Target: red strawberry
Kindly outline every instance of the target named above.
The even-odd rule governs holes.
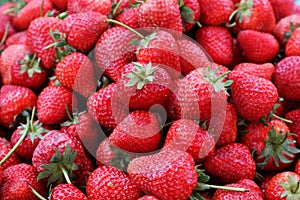
[[[100,166],[90,174],[87,184],[87,190],[88,198],[95,200],[104,200],[119,199],[128,200],[137,199],[142,196],[142,193],[133,182],[128,175],[121,171],[113,167],[109,166]],[[114,191],[118,191],[117,193]]]
[[[245,62],[245,57],[244,59],[243,54],[240,46],[236,38],[233,38],[233,58],[232,62],[230,66],[228,66],[229,69],[233,69],[234,67],[235,66],[243,62]]]
[[[256,31],[250,30],[245,30],[238,33],[238,41],[242,50],[243,54],[247,61],[257,63],[264,63],[272,61],[275,58],[279,51],[279,44],[277,40],[276,40],[274,36],[268,33],[264,33]]]
[[[12,35],[16,32],[14,28],[12,26],[9,20],[10,19],[5,16],[1,15],[0,16],[0,40],[3,44],[7,38],[8,37]]]
[[[276,88],[271,81],[252,75],[241,72],[236,71],[232,71],[229,75],[229,79],[234,81],[231,87],[232,91],[232,98],[235,107],[239,115],[245,119],[251,121],[257,121],[264,116],[266,116],[272,109],[278,98],[278,93]]]
[[[243,179],[253,179],[255,175],[256,169],[255,163],[248,148],[244,145],[239,143],[232,143],[221,147],[214,152],[210,155],[204,160],[203,166],[207,173],[214,177],[216,181],[223,183],[234,183]]]
[[[234,3],[230,0],[225,0],[219,1],[215,0],[209,1],[202,0],[198,0],[200,5],[201,11],[200,20],[201,24],[212,25],[216,26],[219,25],[224,24],[229,21],[229,17],[234,10]]]
[[[108,138],[106,138],[100,143],[96,152],[96,161],[98,166],[105,165],[109,166],[110,165],[111,165],[112,160],[115,156],[115,154],[112,149],[111,146],[110,142]]]
[[[286,56],[300,56],[300,46],[298,41],[300,40],[300,28],[298,28],[294,30],[291,36],[288,40],[286,44],[286,48],[285,50]]]
[[[189,31],[196,23],[199,20],[200,16],[200,6],[198,0],[180,0],[179,2],[180,12],[183,24],[183,29],[185,33],[189,32]]]
[[[264,32],[272,32],[275,27],[276,23],[275,15],[271,4],[268,0],[241,0],[236,11],[234,11],[236,17],[236,21],[239,29],[244,30],[252,30]]]
[[[279,173],[272,178],[268,183],[265,194],[266,198],[264,199],[269,200],[278,200],[291,199],[295,199],[299,198],[299,189],[297,186],[299,182],[300,178],[300,176],[297,174],[293,172],[285,171],[287,172],[283,172]]]
[[[287,113],[286,114],[286,119],[290,120],[294,123],[289,123],[288,125],[291,131],[291,132],[295,134],[294,137],[298,145],[300,145],[300,109],[296,109],[296,110],[291,111]]]
[[[50,0],[55,7],[60,11],[66,11],[67,9],[68,0]]]
[[[15,4],[11,2],[7,2],[3,4],[0,6],[0,14],[1,18],[2,16],[6,18],[6,19],[10,21],[12,20],[12,16],[8,16],[10,15],[4,13],[5,11],[15,6]]]
[[[274,72],[274,65],[271,63],[258,64],[252,63],[241,63],[234,67],[235,72],[236,71],[243,72],[248,74],[257,76],[263,78],[268,79],[266,80],[271,80],[273,72]]]
[[[58,124],[65,121],[68,117],[67,114],[67,108],[70,113],[71,113],[72,105],[72,92],[64,87],[62,86],[47,86],[49,87],[45,87],[39,95],[37,101],[37,114],[40,121],[41,122],[45,124],[52,125]]]
[[[300,101],[300,57],[296,56],[290,56],[292,57],[287,57],[282,60],[276,65],[275,70],[273,76],[273,81],[276,86],[278,90],[279,95],[285,99],[285,100]]]
[[[152,151],[158,150],[160,144],[161,138],[159,123],[157,116],[155,114],[145,111],[134,111],[128,116],[117,126],[109,137],[110,142],[114,145],[128,152],[143,153],[154,152]]]
[[[92,49],[98,38],[107,27],[109,25],[105,21],[107,17],[97,12],[85,12],[83,13],[71,14],[63,20],[62,25],[62,32],[66,34],[66,40],[69,45],[79,50],[80,51],[87,52]]]
[[[116,87],[116,92],[124,104],[129,106],[129,108],[137,110],[138,109],[150,109],[153,105],[157,104],[162,105],[166,100],[168,96],[169,92],[169,88],[171,88],[172,81],[168,73],[164,69],[159,66],[152,65],[152,63],[144,64],[136,62],[124,66],[122,70],[122,79],[120,79]]]
[[[138,18],[137,11],[138,13],[138,8],[129,8],[125,10],[124,11],[117,15],[116,20],[134,29],[140,28],[139,27]]]
[[[141,5],[138,9],[138,18],[140,27],[146,27],[144,28],[151,27],[157,27],[169,29],[176,31],[180,32],[181,33],[183,29],[182,26],[182,22],[179,7],[177,0],[167,0],[169,1],[161,0],[147,0],[146,2]]]
[[[14,34],[10,36],[6,39],[5,44],[8,46],[16,44],[25,44],[26,42],[26,36],[27,32],[26,31],[22,31],[20,32],[14,33]]]
[[[291,0],[269,0],[272,6],[276,19],[276,21],[278,21],[283,18],[292,14],[293,14],[293,10],[295,5],[295,1]]]
[[[37,102],[37,98],[34,92],[27,88],[20,86],[8,85],[4,85],[3,87],[2,85],[0,92],[1,96],[0,107],[1,107],[0,114],[0,122],[5,128],[9,128],[10,126],[14,121],[16,116],[20,114],[26,109],[30,109],[35,106]]]
[[[0,165],[0,186],[2,182],[2,167]]]
[[[214,62],[221,64],[226,66],[231,64],[233,57],[233,40],[229,30],[223,27],[217,26],[204,26],[198,30],[195,37],[197,41],[207,52],[210,55]]]
[[[20,161],[16,154],[14,153],[6,160],[4,160],[4,159],[11,150],[12,148],[11,144],[6,139],[2,138],[0,138],[0,145],[1,149],[0,153],[1,165],[2,170],[4,170],[9,167],[16,164],[20,163]]]
[[[185,151],[189,153],[194,159],[195,163],[199,163],[202,159],[213,152],[215,144],[214,139],[208,132],[201,129],[199,125],[195,122],[191,120],[184,119],[180,119],[172,123],[172,124],[168,131],[164,146],[164,148],[168,149],[173,149]]]
[[[226,186],[230,187],[239,188],[246,188],[250,190],[247,192],[238,192],[226,190],[217,190],[214,195],[213,199],[216,200],[238,199],[257,200],[262,200],[264,199],[263,194],[262,192],[254,181],[248,179],[245,179],[241,180],[236,183],[234,183],[226,185]]]
[[[67,200],[71,199],[76,200],[87,200],[87,197],[77,188],[74,185],[70,184],[58,184],[53,190],[51,194],[51,200]]]
[[[68,10],[69,14],[80,13],[91,11],[98,12],[104,15],[108,16],[111,10],[112,5],[112,1],[110,0],[100,0],[96,1],[92,0],[69,0],[68,3]]]
[[[197,184],[197,176],[196,171],[194,167],[194,161],[191,155],[185,152],[181,151],[170,151],[166,150],[155,154],[154,155],[144,156],[136,158],[130,162],[127,171],[130,177],[137,186],[144,192],[155,196],[163,200],[170,199],[188,199]]]
[[[159,200],[159,199],[151,195],[146,195],[142,197],[137,200]]]
[[[295,169],[295,173],[299,175],[300,175],[300,159],[296,162]]]
[[[2,174],[3,180],[0,193],[1,199],[6,200],[27,200],[29,199],[34,200],[38,200],[39,198],[34,195],[31,190],[28,186],[30,186],[40,193],[41,195],[45,195],[47,192],[46,187],[43,182],[37,181],[37,178],[38,174],[36,170],[33,166],[28,164],[23,163],[21,164],[17,164],[10,167],[4,170],[3,175]]]

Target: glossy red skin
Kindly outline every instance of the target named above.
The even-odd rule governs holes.
[[[43,123],[43,124],[52,125],[58,124],[64,122],[68,117],[66,109],[67,106],[70,113],[72,112],[72,92],[69,90],[62,86],[47,86],[49,87],[45,87],[39,95],[37,101],[37,115],[39,119],[39,121]]]
[[[274,105],[278,99],[278,93],[276,88],[271,81],[255,76],[251,75],[241,72],[236,71],[232,71],[228,77],[231,80],[233,80],[233,84],[231,85],[232,91],[232,98],[235,107],[239,115],[245,119],[249,121],[258,121],[262,117],[267,115],[272,109]]]
[[[201,12],[200,17],[200,22],[201,24],[210,25],[220,25],[225,23],[229,21],[229,17],[234,10],[234,3],[230,0],[220,0],[222,1],[215,0],[211,1],[199,0],[198,1],[200,5]]]
[[[65,18],[62,23],[62,32],[66,33],[67,39],[67,43],[71,46],[75,48],[80,51],[89,52],[92,48],[96,42],[98,38],[106,29],[108,25],[108,23],[104,21],[108,18],[107,17],[97,12],[86,12],[80,13],[72,14]]]
[[[214,152],[204,160],[203,166],[207,173],[211,175],[217,182],[228,184],[229,183],[234,183],[243,179],[249,179],[253,180],[256,172],[256,168],[255,163],[248,148],[244,145],[239,143],[232,143],[221,147]]]
[[[249,192],[239,192],[224,190],[217,190],[213,198],[214,200],[218,200],[237,199],[258,200],[262,200],[264,199],[262,191],[259,188],[256,184],[256,183],[251,180],[247,179],[242,179],[244,180],[241,180],[236,183],[226,185],[226,186],[231,187],[242,188],[246,188],[250,190]]]
[[[290,56],[292,57],[287,57],[282,60],[276,65],[275,70],[273,76],[273,81],[276,86],[278,90],[279,95],[285,99],[285,100],[294,101],[300,101],[300,56]]]
[[[241,63],[245,62],[245,58],[244,57],[240,46],[236,38],[233,38],[233,58],[232,63],[227,67],[231,70],[237,65]]]
[[[296,28],[289,39],[288,40],[286,44],[286,48],[285,50],[286,56],[300,56],[300,46],[298,42],[300,38],[300,29],[298,28]]]
[[[16,200],[14,199],[24,200],[29,199],[34,200],[38,200],[39,198],[34,195],[31,190],[28,186],[29,185],[33,188],[39,193],[43,196],[47,196],[47,188],[44,182],[38,181],[40,182],[37,182],[37,178],[38,174],[36,170],[33,166],[28,164],[23,163],[21,164],[17,164],[10,167],[4,170],[2,176],[3,180],[0,193],[1,199],[6,200]]]
[[[274,175],[277,175],[274,173],[267,173],[267,174],[263,176],[262,180],[259,182],[259,186],[261,190],[264,194],[265,196],[266,189],[270,180],[272,179]]]
[[[28,2],[25,7],[21,9],[17,16],[13,18],[12,23],[15,28],[21,31],[27,29],[32,21],[37,18],[40,17],[40,9],[42,2],[43,1],[37,0],[32,0]],[[47,12],[52,10],[53,8],[53,6],[50,0],[45,0],[43,6],[43,14],[44,16]]]
[[[257,31],[249,30],[245,30],[239,32],[237,39],[239,43],[242,50],[243,54],[247,61],[257,63],[265,63],[270,62],[275,58],[278,53],[280,48],[279,45],[278,41],[276,39],[272,34],[259,32]]]
[[[112,160],[115,155],[111,149],[110,146],[110,142],[108,138],[106,138],[100,143],[96,152],[96,161],[98,166],[105,165],[109,166]]]
[[[77,188],[74,185],[70,184],[58,184],[53,190],[51,196],[51,200],[69,200],[70,198],[74,200],[87,200],[87,197]]]
[[[296,162],[295,169],[295,173],[299,175],[300,175],[300,159]]]
[[[297,179],[295,180],[300,180],[300,175],[297,174],[293,172],[286,171],[277,174],[270,180],[266,189],[265,196],[267,197],[264,199],[269,200],[284,200],[287,198],[281,198],[282,193],[286,191],[285,190],[280,184],[281,183],[288,183],[288,176],[293,176]]]
[[[7,37],[8,37],[14,34],[16,31],[7,17],[3,15],[0,15],[0,39],[2,40],[5,34],[6,30],[6,26],[8,26],[8,31],[7,35],[8,33]]]
[[[2,160],[11,149],[12,147],[10,143],[11,142],[9,142],[5,139],[4,138],[0,138],[0,145],[1,149],[0,154],[0,159]],[[2,169],[3,170],[4,170],[9,167],[16,164],[20,163],[20,161],[17,155],[18,154],[13,153],[10,157],[5,163],[1,165]]]
[[[139,157],[133,160],[129,163],[127,171],[130,177],[143,192],[153,195],[160,199],[164,200],[187,199],[191,194],[197,183],[197,177],[194,165],[195,164],[193,158],[187,153],[182,151],[170,150],[165,150],[158,153],[152,155]]]
[[[27,32],[26,31],[23,31],[15,33],[6,39],[5,43],[7,46],[17,44],[25,44],[26,42],[26,36]]]
[[[272,6],[276,19],[276,21],[278,21],[283,18],[293,14],[294,7],[295,5],[295,1],[291,0],[269,0]]]
[[[219,64],[227,66],[230,65],[233,59],[233,40],[229,30],[223,27],[217,26],[204,26],[196,32],[196,34],[195,38],[199,43],[207,52],[211,57],[213,61]]]
[[[116,16],[116,20],[134,29],[139,28],[138,18],[137,13],[138,8],[130,8],[125,10]],[[115,26],[120,26],[118,25],[117,25]]]
[[[180,33],[182,33],[183,29],[182,26],[182,22],[179,7],[177,1],[178,0],[171,0],[167,1],[161,0],[148,0],[148,1],[142,4],[138,9],[138,15],[139,23],[140,27],[157,27],[164,28],[176,31]],[[148,17],[151,16],[153,17]]]
[[[195,122],[191,120],[184,119],[180,119],[172,123],[171,127],[169,128],[165,142],[163,148],[168,149],[173,149],[185,151],[191,155],[196,163],[198,163],[214,151],[215,144],[214,139],[208,132],[201,129],[199,125]]]
[[[146,195],[142,197],[137,200],[160,200],[154,196],[148,195]]]
[[[67,10],[67,8],[68,0],[50,0],[52,3],[58,10],[63,12],[63,11]]]
[[[290,127],[291,132],[295,134],[294,137],[294,138],[299,146],[300,144],[300,109],[296,109],[296,110],[291,111],[287,113],[286,112],[285,118],[292,121],[294,123],[288,123],[289,129]]]
[[[1,165],[0,168],[0,186],[2,182],[2,173],[3,171]]]
[[[258,64],[252,63],[241,63],[234,67],[235,72],[236,71],[239,71],[253,75],[263,78],[268,79],[266,80],[271,80],[273,72],[274,72],[274,65],[271,63]]]
[[[199,21],[200,15],[200,6],[198,0],[184,0],[184,6],[187,7],[191,9],[193,13],[190,15],[191,17],[194,21],[195,22]],[[195,23],[191,23],[187,22],[182,19],[183,21],[184,32],[187,33],[188,33],[190,29],[194,27]]]
[[[87,193],[89,199],[98,200],[122,199],[126,200],[130,200],[137,199],[142,196],[142,193],[137,187],[134,183],[129,177],[128,175],[116,168],[109,166],[105,166],[103,165],[94,170],[89,177],[87,184]],[[117,193],[114,191],[118,191]]]
[[[37,101],[37,97],[35,93],[31,90],[25,87],[12,85],[4,85],[3,87],[2,85],[0,92],[1,96],[0,105],[1,108],[0,113],[0,122],[4,127],[9,128],[10,124],[14,122],[14,117],[22,113],[22,111],[28,108],[32,108],[36,105]]]
[[[110,0],[72,0],[68,0],[68,12],[71,14],[77,13],[81,13],[91,11],[97,12],[102,14],[108,16],[111,11],[112,3],[112,1]]]

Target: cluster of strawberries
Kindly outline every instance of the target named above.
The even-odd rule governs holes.
[[[70,200],[210,200],[241,200],[293,200],[300,199],[300,162],[299,158],[300,148],[300,27],[300,7],[290,0],[41,0],[18,0],[0,5],[0,72],[1,78],[0,101],[0,200]]]

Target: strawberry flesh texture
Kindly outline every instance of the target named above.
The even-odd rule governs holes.
[[[258,64],[252,63],[241,63],[234,67],[235,72],[236,71],[239,71],[253,75],[263,78],[268,79],[266,80],[271,80],[273,72],[274,72],[274,65],[271,63]]]
[[[112,5],[112,1],[110,0],[72,0],[68,0],[67,6],[69,14],[82,13],[91,11],[100,13],[103,15],[104,15],[108,16],[111,10]]]
[[[53,190],[51,196],[51,200],[69,200],[70,198],[74,200],[87,200],[87,197],[77,188],[71,184],[58,184]]]

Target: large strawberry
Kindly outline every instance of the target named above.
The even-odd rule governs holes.
[[[96,1],[92,0],[68,0],[67,7],[68,5],[68,12],[69,14],[80,13],[91,11],[98,12],[104,15],[108,16],[111,10],[112,4],[113,1],[109,0],[100,0]]]
[[[10,166],[20,163],[20,161],[17,155],[17,154],[14,153],[10,155],[11,156],[7,158],[8,153],[12,151],[12,147],[10,143],[6,139],[2,138],[0,138],[0,148],[1,146],[0,157],[1,161],[0,163],[2,170],[3,170],[9,167]]]
[[[286,44],[286,47],[285,52],[286,56],[300,56],[300,46],[298,41],[300,40],[300,28],[296,28],[293,32],[292,34],[288,40]]]
[[[290,56],[292,57],[287,57],[282,60],[276,65],[275,70],[273,76],[273,80],[278,90],[279,95],[285,99],[285,100],[300,101],[300,57],[296,56]]]
[[[239,71],[253,75],[263,78],[268,79],[266,80],[271,80],[273,72],[274,72],[274,65],[271,63],[258,64],[252,63],[241,63],[237,65],[234,68],[235,71]]]
[[[120,200],[130,200],[137,199],[142,196],[142,193],[134,183],[129,177],[128,175],[116,168],[109,166],[104,165],[99,167],[90,174],[87,184],[87,193],[89,199],[98,200],[109,200],[113,199]],[[114,191],[118,191],[117,193]]]
[[[251,121],[257,121],[264,116],[266,116],[272,109],[278,98],[278,93],[276,88],[271,81],[252,75],[237,71],[232,71],[229,75],[229,79],[233,80],[232,89],[232,98],[235,107],[239,115],[245,119]]]
[[[272,6],[276,19],[276,21],[280,21],[279,20],[292,14],[293,14],[294,7],[295,5],[295,1],[291,0],[269,0]]]
[[[288,125],[291,131],[291,132],[295,134],[294,137],[298,145],[300,145],[300,109],[296,109],[296,110],[291,111],[287,113],[286,114],[285,118],[292,121],[293,122],[288,124]]]
[[[74,185],[70,184],[58,184],[52,191],[51,196],[51,200],[67,200],[71,199],[76,200],[87,200],[87,197],[77,188]]]

